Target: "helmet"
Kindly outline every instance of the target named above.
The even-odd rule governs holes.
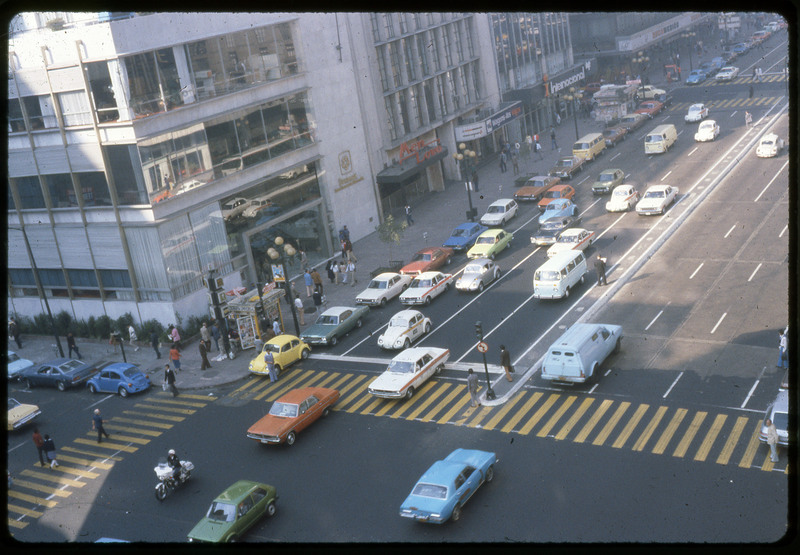
[[[175,451],[174,449],[170,449],[168,452],[169,455],[175,455]]]

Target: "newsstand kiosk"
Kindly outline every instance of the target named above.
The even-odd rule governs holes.
[[[227,300],[221,311],[228,322],[228,329],[235,331],[229,339],[233,343],[237,343],[238,349],[245,350],[256,346],[256,339],[261,337],[273,320],[278,319],[283,329],[283,323],[280,300],[286,293],[282,289],[265,287],[260,298],[257,289],[253,289],[241,295],[235,295]]]

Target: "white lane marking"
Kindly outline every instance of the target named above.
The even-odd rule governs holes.
[[[345,356],[358,347],[366,341],[373,338],[374,335],[380,332],[384,328],[388,327],[389,322],[387,322],[375,330],[370,332],[366,337],[357,343],[352,347],[344,352],[341,356]]]
[[[781,238],[782,238],[784,234],[788,229],[788,223],[781,231],[778,237]]]
[[[690,157],[693,153],[697,151],[699,147],[695,147],[694,149],[690,151],[687,155],[687,157]]]
[[[759,263],[750,276],[747,281],[749,282],[752,281],[753,278],[762,265],[762,263]]]
[[[737,221],[737,224],[734,224],[723,237],[724,238],[728,238],[729,235],[733,232],[736,227],[736,226],[738,223]]]
[[[644,329],[644,331],[647,331],[652,325],[660,316],[663,312],[663,310],[660,310],[657,314],[651,321]]]
[[[666,398],[677,383],[684,373],[682,370],[661,398]]]
[[[689,277],[689,279],[692,279],[696,274],[702,267],[704,264],[705,263],[701,263],[696,269]]]
[[[789,161],[787,160],[782,167],[778,170],[776,174],[762,190],[759,194],[754,200],[756,203],[766,191],[788,165]]]
[[[757,379],[752,387],[748,393],[745,399],[740,408],[745,408],[745,406],[753,394],[760,381],[760,380]]]
[[[579,185],[583,183],[588,179],[591,177],[588,174],[584,179],[577,183],[577,185]]]
[[[714,334],[719,325],[721,324],[725,317],[726,317],[727,313],[723,313],[723,314],[715,325],[710,332],[712,334]]]
[[[611,159],[610,157],[610,161],[613,161],[614,160],[622,154],[620,153],[615,154]]]
[[[672,172],[672,170],[670,170],[662,177],[660,181],[664,181]]]
[[[736,110],[734,110],[729,117],[729,118],[733,118],[738,111]]]

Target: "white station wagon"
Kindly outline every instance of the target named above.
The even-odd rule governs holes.
[[[486,212],[480,219],[480,224],[487,226],[502,226],[516,215],[518,204],[512,199],[504,198],[496,201],[489,205]]]
[[[385,371],[369,384],[368,391],[378,397],[393,399],[403,398],[410,399],[414,393],[427,379],[441,371],[450,354],[448,349],[429,347],[415,347],[404,350],[394,357]]]
[[[449,289],[453,278],[453,274],[445,274],[440,272],[432,271],[422,273],[414,278],[407,289],[400,296],[400,303],[407,305],[416,305],[423,304],[428,305],[435,298]]]
[[[414,277],[391,272],[386,272],[374,277],[370,282],[366,289],[359,293],[356,299],[356,304],[384,307],[388,301],[401,294],[408,286]]]
[[[392,317],[385,332],[378,337],[378,346],[384,349],[395,349],[408,348],[415,341],[424,335],[430,332],[432,325],[430,318],[425,317],[421,312],[411,309],[407,309],[398,312]]]

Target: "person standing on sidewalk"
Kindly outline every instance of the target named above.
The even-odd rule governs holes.
[[[779,462],[778,447],[777,449],[778,441],[778,435],[777,430],[774,424],[770,419],[766,419],[765,424],[767,427],[767,444],[769,445],[771,457],[771,462],[775,463]]]
[[[298,296],[296,296],[294,302],[296,311],[299,317],[300,325],[305,325],[304,316],[304,307],[302,299]]]
[[[181,355],[176,343],[173,343],[170,349],[169,354],[170,359],[174,367],[179,371],[181,370],[181,365],[180,361]]]
[[[551,126],[550,130],[551,146],[551,150],[555,150],[559,148],[556,139],[556,134],[555,130],[553,126]]]
[[[511,375],[514,371],[511,362],[509,353],[506,349],[504,345],[500,345],[501,365],[505,371],[506,377],[509,382],[514,381]]]
[[[47,462],[49,465],[50,460],[47,456],[44,447],[44,440],[39,431],[36,427],[33,432],[32,438],[37,450],[39,457],[41,466],[45,467],[45,458],[47,458]]]
[[[507,155],[505,151],[506,150],[502,151],[500,155],[499,160],[500,169],[501,173],[505,173],[507,170],[507,162],[506,164],[507,156]]]
[[[209,361],[207,357],[208,349],[205,342],[201,341],[199,344],[199,351],[201,358],[201,366],[200,371],[212,368]]]
[[[512,167],[513,171],[513,175],[518,175],[519,173],[519,167],[517,150],[513,150],[511,153]]]
[[[478,395],[479,384],[479,380],[478,376],[474,372],[471,367],[468,371],[467,383],[471,401],[471,406],[474,407],[481,405]]]
[[[789,368],[788,359],[788,355],[787,351],[788,347],[788,340],[784,332],[779,332],[779,357],[777,367],[782,368]]]
[[[150,335],[150,342],[153,349],[157,357],[157,359],[161,359],[161,354],[159,348],[159,344],[160,342],[158,332],[155,330],[153,330]]]
[[[77,347],[74,336],[72,332],[68,332],[66,338],[69,353],[69,357],[72,357],[72,353],[74,350],[78,359],[82,358],[80,353]]]
[[[170,335],[173,343],[177,349],[181,348],[180,342],[181,338],[177,328],[177,326],[170,325],[171,328]]]
[[[355,286],[356,281],[355,276],[356,267],[354,261],[348,261],[346,268],[346,278],[350,283],[351,287]]]
[[[471,178],[473,183],[474,191],[477,192],[479,191],[479,176],[477,172],[478,171],[473,171],[472,178]]]
[[[752,116],[750,112],[746,110],[745,115],[745,119],[746,127],[749,128],[752,123]]]
[[[9,325],[9,335],[12,336],[17,345],[18,349],[22,349],[21,336],[20,332],[19,327],[14,318],[10,318]]]
[[[220,350],[219,341],[221,337],[221,333],[218,324],[216,320],[213,320],[211,328],[211,334],[215,344],[217,352],[221,351]]]
[[[104,421],[100,413],[100,409],[95,409],[92,419],[92,429],[97,431],[98,435],[97,443],[101,443],[101,439],[103,435],[108,439],[110,436],[105,430],[103,426]]]
[[[311,276],[315,291],[317,291],[321,294],[323,294],[323,281],[319,272],[315,268],[311,270],[310,275]],[[312,294],[313,297],[313,291]]]
[[[206,351],[210,350],[211,344],[211,333],[208,327],[206,322],[203,322],[200,331],[201,338],[201,342],[205,344]]]
[[[280,323],[277,318],[273,321],[272,327],[275,335],[276,336],[281,335],[282,332],[281,329]]]
[[[134,327],[131,323],[128,328],[129,336],[129,342],[131,347],[134,347],[135,351],[139,351],[139,347],[135,344],[138,338]]]
[[[50,468],[52,469],[55,467],[59,466],[56,459],[56,448],[53,439],[46,433],[44,437],[43,447],[50,463]]]
[[[539,141],[538,140],[538,136],[537,134],[537,139],[535,142],[535,150],[538,156],[538,160],[541,161],[543,160],[542,147]]]
[[[311,276],[309,268],[305,268],[303,276],[304,282],[306,289],[306,293],[307,299],[311,297],[313,293],[313,280]]]

